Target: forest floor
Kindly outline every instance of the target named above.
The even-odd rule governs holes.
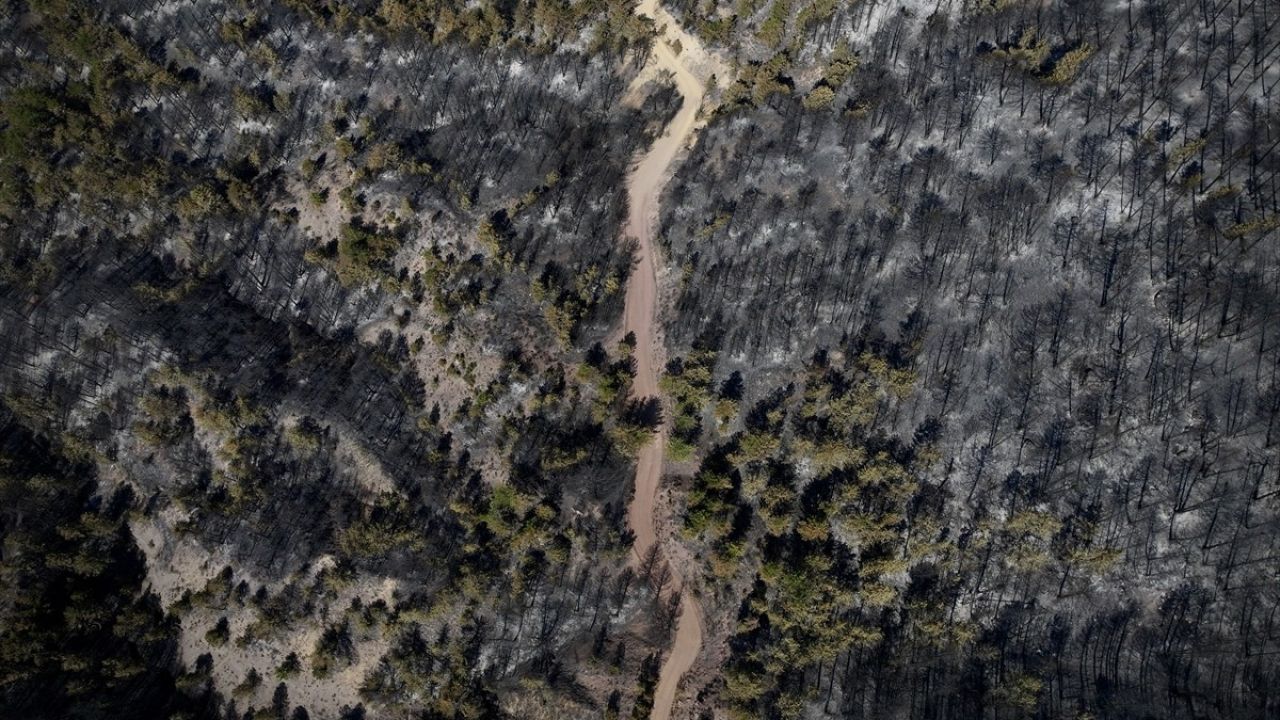
[[[663,353],[660,329],[655,326],[659,302],[655,234],[661,191],[671,176],[673,160],[685,147],[701,123],[700,111],[708,80],[719,73],[721,79],[727,76],[725,65],[703,48],[699,41],[688,33],[654,0],[642,0],[636,12],[654,18],[660,31],[645,69],[636,77],[636,86],[669,72],[682,98],[680,110],[628,176],[629,213],[625,233],[638,240],[636,264],[627,282],[623,330],[636,333],[634,397],[658,397],[658,373]],[[673,567],[674,591],[682,594],[680,613],[671,649],[660,673],[651,718],[665,720],[670,717],[681,677],[691,668],[702,646],[702,611],[697,599],[684,590],[679,570]],[[655,436],[640,452],[636,466],[635,493],[628,512],[628,522],[635,536],[633,561],[638,562],[657,541],[655,532],[656,494],[662,476],[666,431],[665,419]]]

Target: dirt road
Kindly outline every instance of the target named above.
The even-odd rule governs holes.
[[[636,334],[636,376],[632,392],[636,397],[657,396],[662,342],[655,328],[658,306],[655,237],[660,194],[670,176],[672,163],[699,125],[698,115],[708,78],[717,71],[724,80],[724,67],[703,50],[697,39],[685,33],[656,0],[642,0],[636,12],[656,19],[660,31],[647,65],[635,82],[643,83],[661,71],[671,72],[682,99],[679,111],[659,138],[632,171],[628,179],[629,207],[626,234],[638,239],[637,263],[629,279],[625,296],[624,327]],[[682,593],[680,614],[672,646],[660,675],[651,719],[664,720],[670,717],[680,679],[692,665],[700,649],[702,638],[701,609],[693,595],[684,591],[678,568],[672,568],[677,591]],[[655,542],[655,496],[662,474],[666,429],[665,422],[653,440],[640,451],[635,478],[635,495],[628,511],[628,522],[635,535],[635,559],[643,556]],[[668,43],[678,40],[682,50],[678,55]]]

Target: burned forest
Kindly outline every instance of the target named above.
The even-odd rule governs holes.
[[[1248,720],[1280,717],[1280,104],[1280,4],[1248,0],[0,0],[0,718],[216,720],[532,719],[820,720]]]

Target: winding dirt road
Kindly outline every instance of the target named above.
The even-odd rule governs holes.
[[[638,240],[636,263],[625,290],[624,328],[636,334],[636,375],[632,390],[635,397],[657,396],[662,340],[655,328],[658,303],[655,238],[660,193],[670,176],[672,163],[697,128],[707,78],[718,71],[723,74],[724,67],[658,5],[658,0],[642,0],[636,12],[654,18],[660,31],[646,66],[636,80],[636,88],[663,70],[671,73],[682,99],[680,108],[666,130],[633,169],[628,179],[629,213],[625,233]],[[702,611],[696,599],[684,589],[678,569],[672,568],[676,593],[681,592],[681,607],[672,647],[660,675],[651,716],[652,720],[669,719],[681,677],[691,668],[700,650],[702,639]],[[639,454],[635,480],[635,494],[628,511],[628,522],[635,535],[633,562],[644,556],[657,540],[655,530],[655,496],[662,475],[666,430],[666,422]],[[677,40],[682,50],[678,53],[669,45]]]

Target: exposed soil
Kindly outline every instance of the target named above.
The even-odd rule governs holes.
[[[657,382],[662,353],[661,338],[655,325],[658,306],[657,260],[654,235],[661,192],[670,177],[672,163],[696,130],[707,79],[724,68],[694,37],[683,31],[675,20],[653,0],[643,0],[636,10],[656,20],[660,33],[644,71],[637,77],[637,84],[665,71],[670,74],[682,98],[681,107],[664,132],[634,168],[628,178],[629,212],[625,233],[638,240],[636,262],[625,292],[624,329],[636,333],[636,374],[633,391],[636,397],[658,396]],[[678,568],[672,568],[675,590],[682,594],[680,614],[671,649],[659,677],[651,719],[662,720],[669,718],[681,678],[692,667],[702,645],[702,610],[695,597],[684,591]],[[635,536],[633,560],[642,557],[657,541],[655,530],[655,495],[662,477],[666,430],[665,423],[638,455],[634,496],[627,516]],[[671,47],[677,40],[681,49],[678,55]]]

